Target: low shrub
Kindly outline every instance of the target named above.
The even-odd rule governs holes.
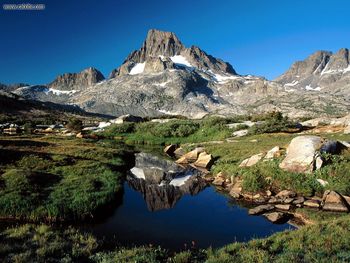
[[[274,112],[267,115],[267,116],[263,123],[257,124],[252,126],[248,131],[250,135],[268,133],[285,132],[291,129],[296,127],[296,124],[290,121],[287,116],[283,116],[282,113],[278,112]]]
[[[120,124],[113,124],[105,129],[104,134],[107,137],[111,137],[117,135],[129,133],[133,133],[135,130],[135,123],[127,122]]]

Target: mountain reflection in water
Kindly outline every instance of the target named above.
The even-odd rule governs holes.
[[[208,185],[202,177],[202,173],[197,169],[190,167],[183,167],[175,163],[175,162],[163,159],[148,153],[135,153],[135,167],[132,168],[127,176],[127,181],[130,187],[142,194],[149,210],[154,211],[172,208],[181,197],[187,194],[194,195],[198,193]]]

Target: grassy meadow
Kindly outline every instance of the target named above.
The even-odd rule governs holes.
[[[125,168],[124,158],[126,153],[118,148],[107,147],[106,143],[99,143],[74,138],[52,137],[48,136],[40,137],[0,137],[1,152],[0,169],[1,173],[0,182],[0,218],[20,219],[30,221],[55,221],[74,220],[92,218],[98,210],[110,204],[122,191],[122,179]]]

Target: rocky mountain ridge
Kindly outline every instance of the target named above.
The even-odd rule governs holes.
[[[274,80],[283,85],[290,91],[299,90],[323,91],[330,92],[334,94],[348,95],[348,91],[350,86],[350,56],[348,48],[343,48],[334,54],[328,51],[317,51],[304,60],[300,61],[294,63],[289,70]]]
[[[79,73],[70,73],[62,75],[48,85],[20,87],[12,92],[27,99],[52,102],[62,104],[75,105],[85,111],[115,116],[126,114],[145,116],[156,116],[166,114],[182,115],[192,118],[200,118],[208,114],[215,114],[224,115],[258,113],[275,110],[281,111],[293,117],[308,116],[315,116],[331,114],[335,115],[345,113],[350,109],[349,78],[350,74],[349,61],[349,51],[345,48],[335,54],[325,51],[319,51],[312,55],[304,61],[294,63],[288,71],[274,81],[269,81],[264,78],[249,75],[245,76],[239,75],[230,64],[212,56],[195,46],[185,47],[174,33],[161,31],[152,29],[148,32],[147,36],[140,49],[130,53],[121,66],[112,71],[108,79],[104,79],[103,75],[96,69],[90,68]]]

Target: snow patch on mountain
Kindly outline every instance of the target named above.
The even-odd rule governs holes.
[[[349,64],[346,68],[342,68],[338,69],[327,70],[327,65],[321,73],[321,76],[327,74],[338,74],[342,73],[342,74],[346,73],[350,71],[350,66]]]
[[[171,115],[178,115],[178,113],[170,112],[171,111],[161,110],[162,109],[158,110],[160,112],[164,114]]]
[[[176,55],[169,58],[173,61],[172,62],[176,64],[176,65],[183,66],[191,68],[193,68],[193,65],[191,64],[190,63],[184,56],[180,55]]]
[[[294,81],[290,83],[286,83],[284,86],[292,87],[297,85],[298,83],[299,85],[299,81],[298,80],[294,80]]]
[[[71,95],[77,92],[77,90],[60,90],[51,88],[47,88],[44,92],[47,94],[51,92],[52,93],[55,95],[59,96],[62,95]]]
[[[138,74],[143,73],[145,66],[145,62],[141,63],[137,63],[131,70],[129,74],[131,75],[135,75]]]
[[[306,90],[311,91],[319,91],[322,89],[320,87],[316,87],[316,88],[311,87],[311,85],[307,85],[305,88]]]

